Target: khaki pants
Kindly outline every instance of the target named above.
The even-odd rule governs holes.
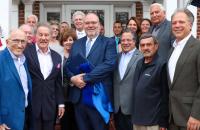
[[[159,126],[157,125],[151,126],[147,126],[137,125],[133,125],[133,127],[134,129],[132,130],[159,130]]]

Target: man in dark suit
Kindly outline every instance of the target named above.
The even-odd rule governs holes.
[[[173,45],[174,48],[171,51],[168,62],[168,80],[170,92],[169,98],[170,100],[170,130],[200,130],[200,41],[194,38],[191,33],[193,21],[194,21],[194,16],[189,10],[185,9],[181,9],[176,11],[172,16],[172,30],[176,38],[176,39]]]
[[[16,130],[28,130],[26,122],[28,118],[29,113],[29,107],[31,104],[31,91],[32,91],[30,74],[29,74],[26,62],[26,58],[23,54],[23,52],[26,47],[27,43],[26,38],[26,34],[22,31],[18,29],[13,31],[12,31],[7,41],[7,48],[0,52],[0,130],[9,130],[7,129]]]
[[[131,30],[127,29],[122,34],[121,38],[121,42],[122,52],[118,55],[117,66],[115,69],[114,74],[113,80],[114,98],[114,112],[115,112],[114,116],[116,128],[118,130],[133,130],[133,126],[131,120],[131,116],[133,108],[132,109],[133,89],[133,79],[135,70],[137,63],[137,61],[143,57],[140,51],[136,49],[135,42],[135,37]]]
[[[133,118],[134,130],[166,130],[168,126],[168,89],[167,82],[166,63],[157,53],[158,48],[159,44],[154,36],[151,34],[146,33],[141,36],[139,45],[140,49],[144,56],[145,57],[140,60],[139,60],[135,70],[134,81],[133,111]]]
[[[116,44],[117,52],[121,52],[121,45],[119,45],[120,43],[121,35],[123,30],[122,25],[123,24],[119,21],[115,21],[113,25],[113,30],[114,36],[110,38],[112,38],[114,40]]]
[[[72,46],[71,52],[65,68],[67,74],[71,81],[74,86],[69,88],[69,100],[73,102],[75,109],[75,114],[79,130],[107,130],[107,124],[109,120],[109,111],[105,110],[111,108],[111,106],[107,108],[103,109],[107,114],[107,118],[102,118],[106,115],[102,114],[96,106],[90,105],[85,103],[84,100],[87,95],[88,94],[84,95],[85,91],[89,89],[91,90],[92,98],[96,95],[93,93],[95,87],[91,86],[88,89],[87,85],[92,85],[96,84],[100,82],[103,84],[103,93],[106,95],[103,97],[108,99],[108,103],[112,98],[112,74],[116,60],[116,49],[114,41],[109,38],[99,35],[100,26],[99,19],[97,15],[93,13],[90,13],[86,15],[84,22],[84,26],[87,36],[80,39],[74,42]],[[93,67],[92,71],[84,74],[77,74],[72,71],[70,65],[72,63],[81,59],[76,56],[80,56],[89,62]],[[79,62],[76,64],[74,63],[73,66],[80,66]],[[97,102],[92,102],[93,105]]]
[[[160,57],[166,60],[168,56],[169,50],[171,49],[172,45],[173,42],[175,38],[174,37],[171,31],[171,23],[166,18],[165,11],[164,7],[160,4],[159,3],[155,3],[150,6],[150,13],[152,25],[150,28],[149,32],[153,34],[157,39],[159,43],[159,46],[158,53]]]
[[[54,130],[54,124],[56,116],[58,117],[56,118],[61,118],[64,113],[64,103],[63,94],[61,88],[61,58],[59,54],[49,48],[48,46],[51,35],[51,31],[48,25],[42,24],[38,26],[36,33],[36,44],[28,46],[26,50],[25,51],[25,55],[27,59],[28,63],[29,70],[31,75],[33,87],[32,99],[32,103],[33,125],[33,129],[36,130]],[[56,113],[58,107],[58,114],[56,114]]]

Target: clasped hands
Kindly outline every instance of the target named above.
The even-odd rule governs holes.
[[[10,130],[10,128],[5,124],[1,124],[0,126],[0,130]]]
[[[77,87],[81,89],[86,85],[86,84],[83,79],[83,77],[85,74],[84,72],[83,74],[79,74],[71,77],[71,79],[70,79],[72,83],[73,84]]]
[[[200,120],[198,120],[190,116],[190,117],[187,123],[187,130],[200,130]]]

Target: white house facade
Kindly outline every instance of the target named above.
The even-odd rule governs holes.
[[[143,18],[150,18],[149,7],[153,2],[157,2],[163,4],[166,10],[167,19],[171,20],[170,19],[171,15],[175,9],[180,8],[186,7],[191,0],[36,0],[38,1],[32,0],[2,0],[0,6],[0,18],[1,16],[0,24],[1,28],[4,37],[8,36],[10,30],[17,27],[24,22],[26,17],[32,13],[36,12],[41,22],[45,22],[52,19],[55,19],[59,21],[66,21],[72,24],[71,18],[73,12],[77,10],[88,11],[96,11],[99,15],[101,20],[104,24],[105,30],[105,35],[112,36],[112,27],[113,23],[117,18],[124,22],[132,16]],[[196,37],[198,28],[197,25],[197,7],[191,6],[191,5],[187,7],[192,11],[195,16],[195,21],[193,29],[193,33]]]

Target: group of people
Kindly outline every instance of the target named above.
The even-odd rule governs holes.
[[[66,21],[59,24],[55,21],[48,23],[38,23],[37,16],[31,15],[27,18],[26,23],[20,26],[18,29],[12,30],[6,42],[6,48],[0,52],[0,130],[55,130],[55,122],[59,122],[62,130],[109,130],[109,121],[114,120],[116,130],[200,130],[200,41],[194,38],[191,33],[194,16],[188,9],[179,9],[175,11],[171,17],[171,22],[166,19],[165,14],[165,10],[160,3],[155,3],[150,6],[150,13],[151,19],[144,19],[139,23],[136,17],[131,17],[127,22],[126,29],[123,30],[121,21],[114,22],[113,27],[114,36],[110,38],[104,36],[101,32],[102,28],[98,16],[94,13],[85,14],[80,11],[76,11],[72,17],[75,29],[72,29]]]

